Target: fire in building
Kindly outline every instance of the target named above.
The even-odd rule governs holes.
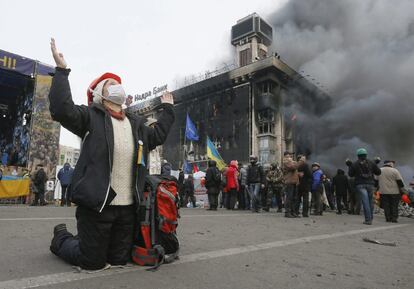
[[[191,151],[191,161],[203,163],[207,158],[206,151],[207,136],[214,143],[219,153],[225,161],[236,160],[243,163],[247,162],[251,154],[257,155],[261,163],[265,165],[276,161],[281,162],[284,150],[309,154],[315,147],[311,134],[303,132],[298,135],[299,130],[296,124],[297,116],[293,109],[295,102],[299,102],[317,115],[329,105],[329,96],[281,60],[277,53],[269,51],[273,40],[273,28],[255,13],[240,20],[232,27],[231,42],[235,49],[237,61],[235,68],[206,74],[204,79],[185,86],[174,91],[176,120],[165,143],[160,151],[161,157],[166,159],[176,168],[181,167]],[[128,109],[149,117],[157,118],[156,98],[139,103]],[[187,113],[195,124],[199,135],[199,141],[191,143],[185,140],[186,117]],[[316,99],[325,101],[316,104]],[[308,144],[305,148],[302,143]]]

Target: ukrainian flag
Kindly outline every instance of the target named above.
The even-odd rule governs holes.
[[[217,168],[220,170],[224,169],[226,166],[226,164],[218,152],[216,148],[209,138],[207,136],[207,155],[209,159],[216,161],[217,165]]]

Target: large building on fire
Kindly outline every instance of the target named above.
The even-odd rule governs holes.
[[[162,147],[162,157],[172,163],[175,168],[181,167],[190,150],[194,152],[192,156],[195,162],[206,160],[206,144],[207,136],[214,143],[222,157],[227,163],[234,159],[246,164],[251,154],[257,155],[261,164],[269,164],[276,161],[281,162],[284,150],[306,153],[305,149],[298,146],[296,140],[305,138],[308,143],[314,143],[311,135],[295,135],[295,125],[296,113],[290,108],[294,102],[301,102],[316,113],[324,107],[314,105],[314,99],[328,99],[327,95],[293,69],[283,62],[277,54],[269,51],[273,38],[272,27],[256,14],[252,14],[240,20],[232,27],[231,42],[236,51],[237,59],[235,68],[218,73],[208,73],[203,79],[173,91],[176,103],[175,108],[176,120],[165,143]],[[185,140],[185,129],[187,112],[196,125],[200,138],[198,142],[193,142],[191,150],[189,142]],[[157,109],[153,107],[157,99],[152,99],[130,107],[131,110],[150,117],[157,117]]]

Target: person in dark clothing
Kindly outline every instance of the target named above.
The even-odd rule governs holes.
[[[266,175],[267,187],[268,191],[267,193],[266,206],[264,209],[265,211],[269,211],[270,209],[273,196],[275,196],[278,208],[277,212],[282,212],[282,195],[284,186],[283,183],[283,172],[281,168],[278,163],[272,163],[270,169]]]
[[[309,166],[306,161],[306,156],[302,155],[298,157],[298,169],[299,179],[298,192],[298,196],[295,209],[295,212],[298,216],[299,214],[300,203],[302,202],[302,217],[309,217],[309,193],[311,192],[312,178],[312,173]]]
[[[69,163],[65,163],[63,168],[60,169],[57,176],[61,184],[62,191],[61,202],[60,206],[64,206],[66,204],[69,208],[71,205],[70,190],[67,189],[70,185],[72,180],[73,170]]]
[[[179,171],[178,186],[178,190],[180,201],[180,207],[183,207],[184,205],[184,181],[185,177],[184,172],[181,168]]]
[[[51,44],[52,53],[56,63],[56,68],[49,94],[51,119],[59,122],[62,126],[83,139],[81,153],[73,174],[71,188],[72,200],[77,206],[76,214],[78,235],[74,236],[68,232],[65,223],[55,226],[50,251],[72,265],[79,266],[83,269],[94,270],[104,268],[107,262],[112,265],[124,265],[130,260],[137,208],[142,201],[146,176],[148,172],[147,166],[148,152],[164,142],[174,121],[173,102],[173,95],[167,91],[161,98],[161,114],[153,128],[145,125],[145,119],[122,109],[126,96],[121,84],[121,77],[111,73],[106,73],[92,82],[87,91],[89,106],[75,105],[72,99],[68,77],[70,73],[62,54],[57,51],[53,38]]]
[[[12,148],[9,154],[8,162],[8,166],[17,166],[18,164],[18,150],[15,146],[14,148]]]
[[[46,205],[46,202],[44,198],[45,190],[45,185],[48,179],[48,178],[43,168],[43,166],[39,165],[36,172],[34,176],[33,182],[36,190],[35,191],[35,198],[31,206],[36,206],[39,204],[42,206]]]
[[[357,191],[361,197],[364,213],[365,220],[363,223],[367,225],[372,225],[373,217],[374,203],[373,196],[375,189],[375,182],[374,175],[379,176],[381,173],[381,171],[376,164],[380,161],[378,157],[374,162],[367,159],[367,150],[363,148],[357,149],[357,154],[358,160],[354,162],[346,159],[346,164],[348,167],[348,175],[355,178],[355,183]]]
[[[208,168],[206,172],[206,180],[205,185],[207,189],[207,193],[209,202],[209,206],[208,210],[217,210],[218,204],[218,196],[220,191],[221,179],[221,174],[217,167],[216,166],[216,161],[212,160],[209,160],[208,164]]]
[[[361,207],[361,199],[359,194],[356,189],[355,183],[355,179],[353,178],[349,178],[349,195],[348,214],[356,215],[360,215]]]
[[[262,166],[257,163],[257,157],[251,154],[250,159],[250,164],[247,170],[247,184],[249,192],[251,196],[251,210],[254,212],[260,212],[261,206],[260,204],[261,202],[260,190],[265,188],[265,179],[264,172]]]
[[[172,165],[166,160],[164,160],[162,165],[161,168],[161,175],[164,176],[169,176],[171,175]]]
[[[189,200],[193,203],[192,204],[193,208],[196,208],[196,199],[194,195],[194,182],[193,177],[192,175],[188,175],[188,178],[185,180],[184,185],[184,196],[185,194],[184,201],[185,205],[187,205]]]
[[[348,210],[347,196],[349,191],[350,191],[348,178],[345,174],[345,170],[339,169],[338,168],[336,176],[333,179],[332,186],[332,190],[336,198],[337,212],[337,214],[342,214],[342,207],[343,209],[342,202],[345,210]]]

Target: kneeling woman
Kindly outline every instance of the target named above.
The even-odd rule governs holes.
[[[145,127],[145,119],[125,111],[121,108],[126,99],[120,77],[114,74],[106,73],[94,81],[88,89],[89,106],[75,105],[72,99],[68,78],[70,70],[67,66],[62,54],[57,51],[53,38],[51,44],[52,53],[57,65],[49,96],[51,117],[65,128],[82,138],[82,150],[73,175],[71,187],[72,201],[78,205],[76,213],[78,235],[74,236],[67,231],[65,223],[54,227],[54,236],[49,250],[71,264],[79,266],[85,269],[93,270],[102,268],[108,263],[112,265],[123,265],[129,260],[132,246],[136,208],[142,196],[147,171],[145,162],[148,152],[164,142],[174,121],[173,104],[173,96],[169,93],[164,94],[161,99],[163,111],[154,127]]]

